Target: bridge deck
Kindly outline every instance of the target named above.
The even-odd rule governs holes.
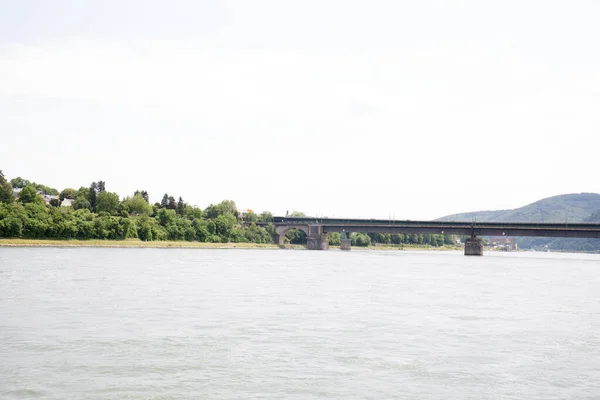
[[[538,223],[520,222],[516,223],[504,222],[479,222],[431,221],[412,221],[361,219],[304,218],[296,218],[274,217],[274,225],[296,226],[317,225],[323,226],[323,232],[344,232],[381,233],[449,234],[454,235],[497,236],[527,236],[550,237],[586,238],[600,238],[600,223]]]

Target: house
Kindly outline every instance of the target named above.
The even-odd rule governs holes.
[[[55,199],[58,200],[60,196],[56,195],[49,195],[44,192],[40,191],[37,191],[37,194],[41,196],[44,200],[46,204],[49,204],[51,200]]]
[[[49,195],[42,191],[37,191],[36,193],[43,198],[46,204],[49,204],[52,199],[60,200],[58,195]],[[20,193],[21,195],[22,188],[14,188],[13,191],[13,197],[18,200],[20,197]],[[73,199],[64,199],[68,203],[65,205],[63,200],[63,204],[65,206],[71,206],[71,203],[75,200]]]
[[[61,203],[61,207],[67,207],[72,206],[72,204],[75,200],[76,199],[72,199],[64,198],[64,199]]]

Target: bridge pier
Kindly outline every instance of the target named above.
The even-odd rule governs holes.
[[[340,249],[346,251],[350,251],[351,249],[351,243],[350,234],[343,231],[340,236]]]
[[[481,239],[475,236],[470,236],[472,237],[467,238],[465,242],[465,246],[464,253],[465,256],[483,256],[483,244]]]
[[[309,236],[307,239],[307,249],[310,250],[328,250],[329,248],[329,241],[328,234],[326,233],[321,233],[323,234],[313,236]]]
[[[323,225],[309,225],[308,229],[307,242],[307,249],[312,250],[329,250],[329,241],[328,234],[323,231]]]
[[[346,251],[350,251],[351,249],[351,239],[341,239],[340,248],[342,250]]]
[[[276,242],[279,246],[283,246],[284,244],[285,239],[285,235],[281,234],[276,234],[275,239],[275,244]]]

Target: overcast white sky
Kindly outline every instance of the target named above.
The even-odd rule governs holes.
[[[296,209],[311,215],[411,219],[430,219],[457,212],[518,207],[555,194],[600,191],[598,172],[600,121],[600,1],[350,1],[346,0],[254,1],[0,0],[0,167],[10,179],[17,175],[61,189],[105,179],[108,189],[124,196],[138,189],[148,190],[152,201],[159,201],[165,192],[202,207],[230,198],[240,207],[282,214]]]

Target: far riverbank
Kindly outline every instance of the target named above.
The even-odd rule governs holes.
[[[278,249],[283,248],[275,244],[239,243],[213,243],[178,241],[154,241],[126,240],[56,240],[34,239],[0,239],[0,247],[95,247],[118,248],[187,248],[210,249]],[[461,248],[457,246],[450,246],[434,247],[421,245],[401,245],[395,246],[383,245],[363,247],[355,246],[352,249],[361,250],[416,250],[451,251],[460,250]],[[303,245],[292,245],[288,244],[282,247],[285,249],[294,249],[303,250],[307,248]],[[331,249],[339,249],[339,246],[331,246]]]
[[[176,241],[151,241],[129,240],[55,240],[33,239],[0,239],[0,247],[97,247],[120,248],[195,248],[218,249],[228,249],[239,248],[248,249],[252,248],[271,249],[279,249],[278,245],[272,244],[242,243],[212,243],[198,242]],[[304,246],[292,246],[301,248]]]

